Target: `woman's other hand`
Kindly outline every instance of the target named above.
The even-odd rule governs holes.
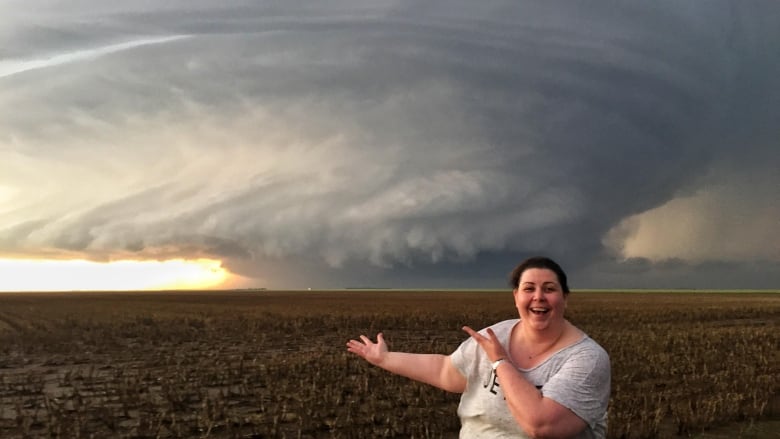
[[[481,347],[484,350],[491,362],[494,362],[500,359],[509,359],[508,355],[491,328],[486,329],[487,337],[479,333],[468,326],[464,326],[462,329],[472,337]]]

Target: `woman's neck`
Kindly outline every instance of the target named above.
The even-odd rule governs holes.
[[[529,342],[540,343],[550,342],[555,339],[559,338],[566,330],[569,325],[568,321],[564,319],[549,325],[543,329],[536,329],[526,322],[521,319],[520,324],[520,331],[523,338]]]
[[[520,337],[526,350],[526,355],[531,358],[541,355],[550,349],[562,339],[569,324],[566,320],[562,320],[559,324],[549,326],[541,330],[533,328],[523,322],[519,325],[520,333]]]

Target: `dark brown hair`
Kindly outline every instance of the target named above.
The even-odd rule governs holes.
[[[548,269],[555,273],[561,286],[563,293],[567,294],[570,292],[567,281],[567,276],[559,264],[547,257],[539,256],[531,257],[523,261],[514,268],[510,274],[509,281],[510,286],[514,289],[518,288],[520,279],[524,271],[531,268]]]

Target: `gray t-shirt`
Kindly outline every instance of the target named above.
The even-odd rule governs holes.
[[[610,394],[610,380],[611,376],[609,356],[606,351],[588,336],[584,336],[581,340],[556,352],[542,363],[531,369],[519,369],[526,379],[537,387],[545,397],[549,398],[568,408],[586,422],[587,426],[576,438],[581,439],[605,438],[606,434],[607,410]],[[460,438],[474,439],[479,438],[528,438],[511,414],[485,351],[471,337],[462,343],[451,356],[453,364],[467,379],[466,389],[462,395],[458,411],[461,422]],[[518,323],[518,318],[497,323],[491,327],[504,347],[508,350],[508,342],[513,327]],[[486,334],[484,328],[481,333]]]

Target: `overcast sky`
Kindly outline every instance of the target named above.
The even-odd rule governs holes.
[[[455,1],[208,1],[0,0],[0,256],[33,258],[148,259],[207,257],[222,260],[226,268],[249,279],[245,285],[275,288],[320,287],[505,287],[508,272],[525,256],[544,253],[563,263],[573,288],[780,288],[780,21],[778,1]]]

